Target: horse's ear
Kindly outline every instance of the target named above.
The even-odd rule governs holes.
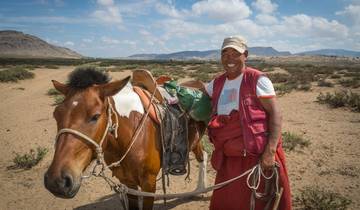
[[[66,95],[68,92],[70,88],[66,85],[59,82],[55,80],[51,80],[53,84],[53,85],[55,88],[57,90],[64,95]]]
[[[101,85],[101,91],[102,95],[106,97],[106,96],[110,96],[114,95],[120,91],[129,81],[130,80],[130,76],[129,76],[124,79],[115,81],[104,85]]]

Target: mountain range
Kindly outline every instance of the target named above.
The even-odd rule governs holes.
[[[252,56],[302,56],[309,55],[332,56],[356,57],[360,57],[360,52],[341,49],[323,49],[312,51],[307,51],[293,54],[288,51],[278,51],[271,47],[248,47],[249,55]],[[198,60],[215,60],[220,59],[220,50],[209,50],[207,51],[182,51],[173,53],[165,54],[135,54],[128,57],[128,58],[133,59],[140,59],[151,60],[155,59],[160,60],[167,60],[171,59],[178,60],[193,60],[191,59]]]
[[[82,58],[83,56],[76,52],[70,49],[63,47],[61,47],[50,44],[43,40],[35,36],[16,31],[8,30],[0,31],[0,57],[25,57],[48,58]]]
[[[83,56],[76,52],[68,48],[53,45],[35,36],[12,30],[7,30],[3,31],[0,31],[0,57],[24,57],[47,58],[82,58]],[[205,51],[182,51],[165,54],[135,54],[127,57],[124,59],[159,60],[212,60],[216,60],[220,59],[220,50],[207,50]],[[249,47],[249,56],[297,56],[312,55],[335,56],[356,57],[360,57],[360,52],[341,49],[323,49],[312,51],[307,51],[294,54],[287,51],[279,51],[271,47]]]

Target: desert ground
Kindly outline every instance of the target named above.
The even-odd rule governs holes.
[[[34,79],[23,80],[16,83],[0,83],[0,175],[0,209],[4,210],[33,209],[39,210],[46,209],[76,209],[80,210],[101,209],[122,209],[118,196],[114,194],[102,179],[94,177],[83,181],[80,191],[73,199],[64,199],[56,198],[43,187],[43,176],[51,162],[54,151],[54,140],[56,132],[56,123],[52,116],[54,99],[45,94],[52,86],[51,80],[55,79],[62,82],[66,81],[67,75],[76,67],[72,66],[62,66],[58,69],[37,68],[32,71],[35,75]],[[318,186],[330,191],[339,193],[352,201],[348,209],[360,209],[360,140],[360,113],[351,111],[347,108],[330,109],[327,105],[317,103],[316,99],[320,92],[333,91],[335,87],[319,87],[315,84],[310,91],[293,91],[278,98],[283,116],[283,130],[301,135],[312,143],[307,147],[286,153],[288,170],[291,183],[291,188],[294,200],[303,188]],[[13,170],[7,168],[13,164],[13,159],[16,153],[23,154],[40,146],[48,148],[49,152],[39,164],[28,170],[19,169]],[[156,201],[155,209],[208,209],[211,192],[205,195],[191,198],[171,200],[165,207],[161,200]],[[184,180],[185,176],[177,177],[171,176],[168,192],[185,192],[194,189],[196,185],[198,166],[197,162],[191,157],[191,182]],[[131,73],[129,71],[111,72],[113,79],[119,79]],[[215,176],[213,169],[208,163],[208,184],[212,184]],[[158,182],[157,192],[161,193],[161,181]],[[359,88],[354,92],[360,93]],[[298,209],[295,202],[294,207]]]

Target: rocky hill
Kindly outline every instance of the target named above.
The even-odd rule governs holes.
[[[0,57],[28,57],[51,58],[79,58],[84,57],[76,52],[64,47],[55,46],[37,37],[17,31],[5,30],[7,31],[0,31]]]

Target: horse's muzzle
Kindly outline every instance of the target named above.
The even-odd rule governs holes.
[[[73,198],[77,193],[80,187],[80,181],[76,181],[73,176],[69,173],[63,173],[59,176],[51,176],[47,171],[44,176],[44,184],[46,189],[48,190],[57,197],[64,198]]]

